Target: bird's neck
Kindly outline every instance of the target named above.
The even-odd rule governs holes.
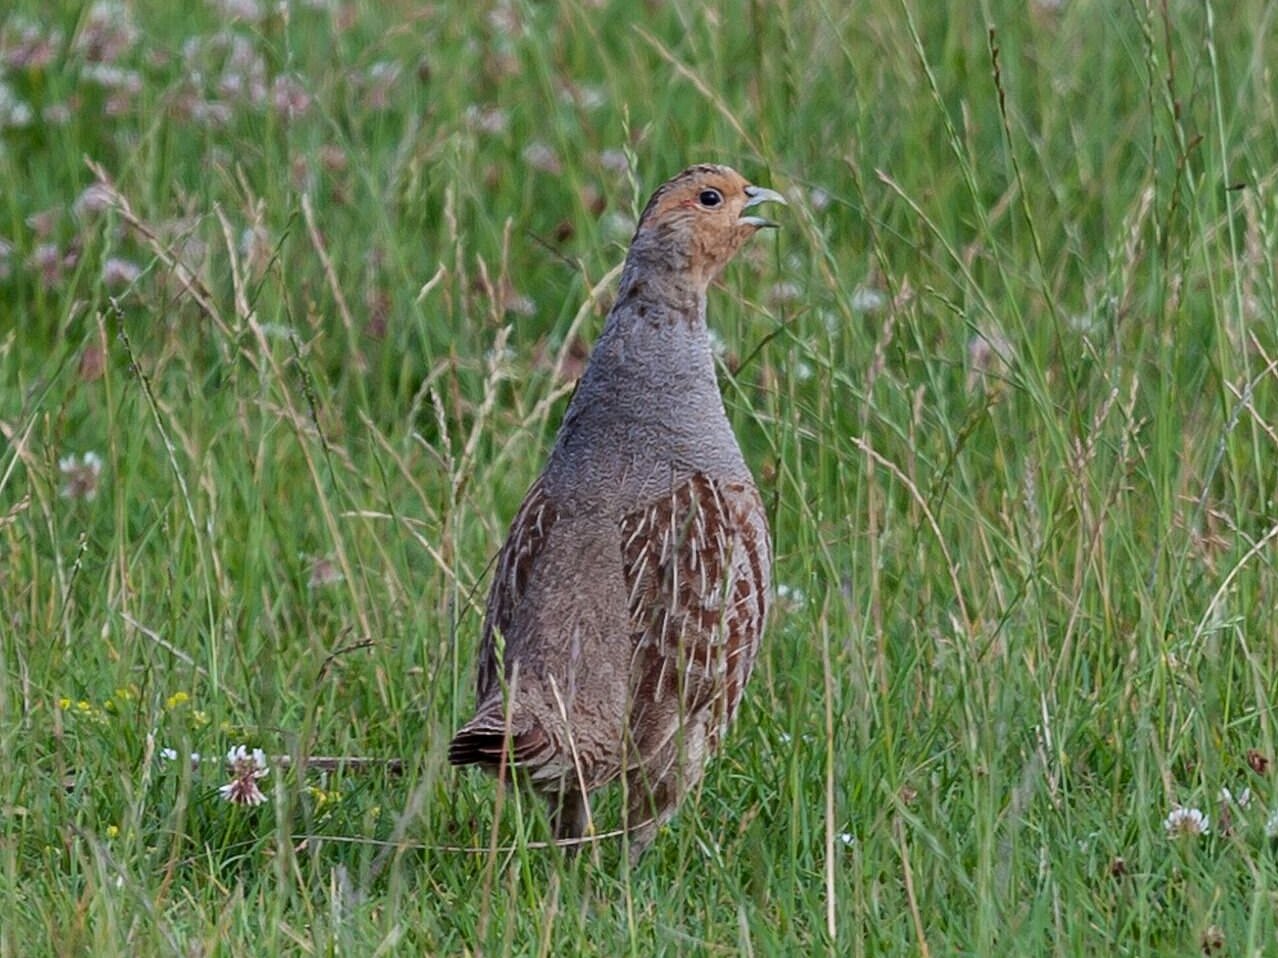
[[[628,299],[642,299],[656,302],[681,312],[697,312],[704,317],[704,299],[710,278],[694,267],[694,261],[685,244],[657,242],[649,232],[640,231],[636,236],[626,260],[619,285],[617,305],[622,307]]]
[[[593,351],[577,392],[584,403],[606,395],[609,401],[604,407],[649,416],[662,416],[662,407],[693,405],[704,408],[719,406],[719,391],[705,313],[705,289],[672,289],[646,276],[622,289]]]
[[[674,478],[705,470],[720,475],[745,474],[745,466],[722,404],[705,316],[705,289],[672,289],[645,272],[624,282],[562,423],[550,471],[573,476],[583,495],[591,496],[596,485],[610,495],[623,486],[629,495],[644,497]],[[583,472],[568,465],[582,457],[591,464],[590,481],[582,481]]]

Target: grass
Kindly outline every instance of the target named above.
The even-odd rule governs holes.
[[[1274,2],[797,3],[331,4],[16,4],[0,17],[0,733],[0,954],[144,954],[1266,954],[1278,947],[1275,866],[1278,490],[1278,116],[1268,64],[1278,50]],[[446,740],[470,706],[471,664],[490,559],[544,456],[571,386],[573,356],[598,332],[635,209],[665,176],[703,159],[727,162],[792,197],[779,237],[755,242],[710,297],[727,405],[770,508],[780,597],[745,706],[703,788],[634,871],[614,840],[573,859],[548,849],[541,810],[445,763]],[[269,801],[253,809],[222,801],[222,755],[239,743],[293,760],[260,780]],[[404,768],[300,770],[315,755],[401,760]],[[1207,834],[1170,836],[1164,820],[1179,805],[1208,815]],[[616,795],[596,804],[604,828],[619,820]]]

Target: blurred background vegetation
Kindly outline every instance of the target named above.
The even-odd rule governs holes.
[[[0,14],[0,649],[0,877],[2,953],[652,953],[1029,954],[1266,953],[1274,948],[1274,736],[1278,401],[1275,13],[1272,0],[986,0],[982,2],[358,2],[14,2]],[[698,796],[633,874],[612,842],[575,859],[529,845],[548,837],[540,812],[510,792],[498,817],[491,782],[446,768],[446,740],[466,709],[488,564],[541,460],[611,298],[610,279],[649,191],[690,162],[726,162],[791,199],[780,235],[756,241],[710,294],[726,401],[769,505],[776,540],[778,607],[740,722]],[[290,760],[260,780],[269,802],[252,810],[221,801],[222,755],[241,743]],[[313,755],[371,758],[373,768],[298,771]]]

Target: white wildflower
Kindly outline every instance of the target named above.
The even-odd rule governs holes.
[[[59,495],[65,499],[82,499],[90,502],[96,497],[102,468],[102,460],[96,452],[89,451],[80,457],[69,455],[59,460],[59,468],[64,480]]]
[[[534,140],[525,147],[521,154],[524,161],[531,168],[554,175],[557,175],[562,172],[562,166],[559,158],[554,149],[543,141]]]
[[[135,70],[122,68],[110,63],[89,63],[84,66],[81,72],[82,79],[107,89],[135,95],[141,92],[143,85],[141,74]]]
[[[308,580],[308,588],[315,589],[334,585],[343,581],[344,576],[340,567],[336,561],[325,557],[314,559]]]
[[[804,606],[806,602],[806,594],[802,589],[785,583],[781,583],[776,586],[776,592],[778,599],[795,608],[800,608]]]
[[[1245,787],[1236,795],[1232,794],[1230,790],[1226,787],[1222,787],[1217,798],[1222,805],[1235,807],[1239,809],[1244,809],[1249,805],[1252,795],[1249,787]]]
[[[578,89],[578,101],[584,109],[594,111],[604,106],[610,101],[607,92],[602,88],[595,86],[584,86]]]
[[[277,113],[287,119],[292,119],[302,116],[311,106],[312,98],[299,79],[293,76],[281,75],[275,78],[272,85],[272,103]]]
[[[866,314],[878,312],[887,304],[888,300],[887,296],[882,290],[860,284],[853,292],[851,300],[851,307],[853,312]]]
[[[0,80],[0,131],[7,127],[19,128],[27,126],[32,122],[33,114],[30,106],[19,98],[7,84]]]
[[[1174,839],[1183,836],[1195,836],[1209,834],[1209,818],[1199,808],[1187,808],[1176,805],[1163,821],[1163,825],[1169,837]]]
[[[110,209],[115,203],[115,193],[107,184],[100,182],[94,182],[84,189],[72,204],[72,211],[77,218],[82,220]]]
[[[636,224],[633,218],[619,210],[610,210],[601,216],[599,222],[600,231],[605,240],[619,242],[628,241],[634,232]]]
[[[263,750],[256,748],[250,752],[244,744],[231,748],[227,755],[227,762],[230,766],[233,776],[232,781],[220,787],[219,792],[222,798],[231,803],[258,806],[267,801],[267,797],[261,790],[257,781],[270,773]]]
[[[98,0],[90,7],[75,41],[75,50],[91,63],[114,63],[135,44],[140,35],[129,7],[119,0]]]
[[[465,117],[469,125],[480,132],[492,135],[497,135],[505,133],[509,126],[509,114],[506,110],[495,107],[482,108],[477,105],[470,105],[465,112]]]
[[[365,87],[363,101],[366,108],[372,111],[387,109],[391,103],[391,95],[401,73],[401,65],[392,61],[377,61],[369,67],[362,80]]]
[[[600,166],[605,170],[612,173],[621,174],[627,173],[629,169],[629,161],[624,151],[616,148],[606,148],[599,155]]]
[[[42,69],[53,62],[62,43],[62,32],[55,29],[46,34],[40,24],[19,15],[10,17],[6,26],[7,35],[0,47],[0,61],[15,71],[33,71]]]
[[[110,288],[117,288],[127,286],[135,282],[143,274],[140,266],[126,259],[111,257],[104,262],[102,277],[104,285]]]
[[[792,281],[781,281],[772,285],[767,294],[769,302],[775,304],[789,303],[797,300],[803,295],[803,289],[799,284]]]
[[[986,328],[979,331],[969,339],[967,346],[968,372],[966,379],[966,387],[970,390],[983,383],[988,376],[997,379],[1005,378],[1008,374],[1008,364],[1014,354],[1014,348],[1011,342],[1001,331],[991,328]]]
[[[42,111],[42,117],[46,124],[53,126],[66,126],[72,118],[71,108],[65,103],[53,103],[44,107]]]

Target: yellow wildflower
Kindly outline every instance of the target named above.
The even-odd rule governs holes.
[[[167,698],[165,702],[165,709],[171,711],[185,704],[189,701],[190,697],[188,693],[184,691],[178,691]]]

